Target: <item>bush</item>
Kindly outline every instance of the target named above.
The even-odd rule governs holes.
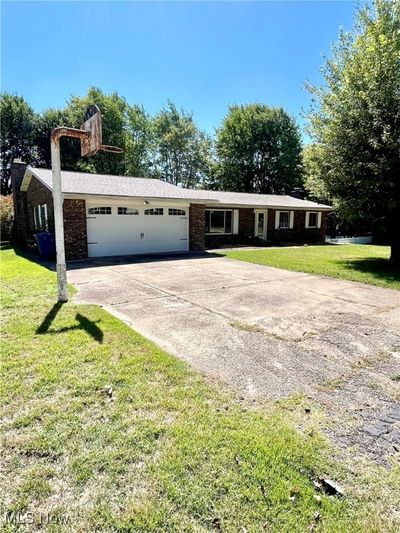
[[[0,213],[1,235],[1,241],[8,240],[12,238],[14,222],[14,216],[13,199],[11,195],[6,196],[0,195]]]

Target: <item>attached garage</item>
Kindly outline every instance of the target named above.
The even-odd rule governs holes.
[[[151,203],[151,206],[127,201],[109,202],[86,202],[87,220],[88,257],[171,252],[180,252],[189,250],[188,230],[189,205]]]

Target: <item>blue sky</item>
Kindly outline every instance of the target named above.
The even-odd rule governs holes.
[[[2,43],[1,89],[22,94],[36,110],[52,107],[63,107],[70,94],[83,95],[91,84],[108,92],[116,90],[131,103],[142,103],[150,113],[155,113],[169,99],[193,113],[200,127],[211,133],[221,122],[230,103],[262,102],[286,108],[303,125],[301,110],[308,107],[310,98],[303,84],[307,80],[317,84],[321,79],[319,72],[323,54],[329,54],[331,43],[337,39],[339,27],[352,28],[355,2],[323,2],[151,2],[2,2]]]

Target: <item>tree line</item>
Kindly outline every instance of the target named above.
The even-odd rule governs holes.
[[[293,118],[282,109],[260,104],[241,106],[231,106],[214,140],[196,125],[193,115],[170,102],[154,116],[150,116],[142,105],[128,103],[126,99],[116,92],[105,94],[100,88],[93,87],[82,97],[72,95],[64,109],[49,109],[37,114],[21,95],[1,93],[1,179],[2,195],[10,192],[9,168],[13,159],[18,157],[30,164],[51,168],[50,131],[57,126],[80,127],[88,105],[97,104],[103,116],[103,143],[121,147],[125,151],[120,155],[100,153],[90,158],[81,158],[79,142],[66,138],[62,139],[62,165],[64,169],[107,174],[136,176],[158,178],[182,187],[197,187],[220,188],[235,191],[274,193],[289,192],[292,187],[301,183],[301,140],[299,130]]]

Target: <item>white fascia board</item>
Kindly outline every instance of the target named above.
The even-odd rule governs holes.
[[[100,195],[96,194],[90,195],[68,193],[64,193],[64,199],[78,199],[85,200],[91,204],[97,202],[102,204],[107,203],[114,205],[119,204],[123,202],[143,206],[146,201],[151,205],[167,205],[172,206],[177,204],[188,207],[190,202],[185,199],[162,198],[146,197],[120,196]]]
[[[136,201],[143,202],[146,200],[152,202],[157,202],[182,203],[186,205],[193,204],[205,204],[204,200],[193,200],[189,198],[174,198],[142,196],[114,195],[89,194],[75,193],[69,192],[71,193],[63,193],[64,198],[73,199],[77,199],[94,200],[98,198],[103,200],[112,201],[120,201],[121,198],[125,201]]]
[[[281,211],[288,211],[292,210],[297,211],[333,211],[333,208],[328,206],[320,206],[317,204],[314,206],[286,206],[282,205],[278,206],[272,204],[264,205],[259,205],[235,204],[223,202],[218,202],[221,208],[242,208],[260,210],[264,210],[273,209]],[[215,207],[215,204],[211,204],[207,201],[206,208]]]
[[[206,200],[196,199],[192,199],[188,198],[187,201],[191,204],[197,204],[204,205],[207,207],[209,206],[214,207],[217,205],[221,205],[221,202],[217,200],[212,200],[208,199]]]
[[[21,184],[20,189],[21,191],[25,192],[28,190],[32,177],[34,177],[44,186],[49,190],[52,192],[52,188],[44,181],[33,171],[31,167],[28,166],[25,171],[24,177]]]

